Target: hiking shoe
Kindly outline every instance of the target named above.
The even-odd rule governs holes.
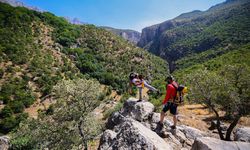
[[[176,129],[176,126],[172,125],[171,128],[172,129]]]
[[[161,123],[160,120],[157,124],[158,127],[162,129],[163,127],[163,123]]]
[[[163,124],[159,121],[157,124],[156,128],[152,131],[154,131],[158,134],[162,131],[163,127]]]
[[[136,102],[142,102],[142,100],[140,99]]]

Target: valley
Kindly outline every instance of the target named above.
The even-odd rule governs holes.
[[[231,143],[243,141],[243,146],[248,144],[250,137],[241,134],[242,130],[250,130],[250,94],[250,2],[246,0],[227,0],[204,11],[197,10],[181,14],[173,19],[144,28],[141,33],[130,29],[118,29],[110,27],[87,24],[73,24],[64,17],[59,17],[50,12],[42,11],[15,1],[8,1],[2,0],[0,5],[0,142],[5,141],[5,136],[9,137],[7,144],[12,149],[100,149],[110,148],[117,149],[114,143],[128,149],[142,149],[143,144],[149,150],[153,147],[175,149],[193,149],[198,142],[194,135],[200,138],[215,138],[219,141],[232,141]],[[164,131],[156,132],[157,124],[162,107],[162,102],[166,94],[166,78],[172,74],[177,82],[187,87],[188,92],[184,97],[185,101],[183,106],[178,107],[178,121],[177,134],[169,129],[173,116],[167,113],[164,124]],[[128,92],[129,86],[129,76],[130,72],[136,72],[144,76],[146,81],[159,90],[159,94],[143,89],[143,102],[136,102],[139,96],[137,87],[133,86],[132,93]],[[238,134],[244,138],[237,138]],[[209,130],[214,122],[213,129]],[[132,144],[129,138],[131,134]],[[121,127],[124,131],[118,130]]]

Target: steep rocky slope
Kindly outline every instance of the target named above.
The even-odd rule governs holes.
[[[137,31],[131,30],[120,29],[116,29],[111,27],[100,27],[105,29],[106,29],[106,30],[111,32],[119,36],[120,36],[125,39],[135,44],[137,44],[139,42],[141,35],[141,33]]]
[[[199,57],[200,62],[204,62],[210,59],[228,52],[229,51],[233,50],[239,46],[241,46],[250,42],[249,34],[250,30],[249,25],[250,27],[250,4],[248,0],[228,0],[228,1],[214,6],[207,10],[203,12],[199,11],[194,11],[189,13],[183,14],[171,20],[166,21],[162,23],[148,27],[143,29],[141,39],[138,43],[139,46],[147,49],[151,52],[165,59],[169,62],[171,68],[171,72],[179,68],[182,68],[182,64],[175,64],[176,61],[184,58],[188,59],[190,56],[199,55],[203,52],[206,52],[207,56],[203,58]],[[187,61],[194,61],[192,58]]]
[[[215,139],[213,134],[201,131],[195,128],[183,125],[179,125],[175,130],[171,129],[172,122],[168,120],[164,120],[164,126],[163,130],[156,130],[157,124],[160,118],[160,114],[155,112],[154,111],[154,107],[151,103],[147,102],[136,102],[136,99],[131,98],[125,102],[123,108],[119,112],[115,112],[108,120],[106,125],[107,129],[102,135],[100,141],[99,150],[116,149],[131,149],[164,150],[184,150],[188,149],[199,150],[212,150],[219,149],[217,150],[228,149],[236,150],[238,149],[243,150],[247,150],[250,144],[246,142],[228,142]],[[246,138],[250,137],[246,134],[244,135],[239,132],[237,132]],[[242,128],[240,131],[243,132]]]

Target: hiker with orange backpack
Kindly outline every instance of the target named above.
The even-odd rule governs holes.
[[[181,85],[179,86],[177,82],[175,82],[173,77],[172,76],[168,76],[166,79],[167,84],[166,87],[166,95],[164,99],[162,105],[163,103],[163,108],[160,116],[160,120],[158,124],[161,129],[163,126],[163,122],[165,115],[165,114],[169,109],[170,111],[170,112],[173,116],[173,120],[174,124],[170,127],[173,129],[175,129],[177,124],[177,108],[178,104],[183,103],[183,94],[187,92],[187,88],[185,86]]]
[[[132,91],[132,85],[136,86],[139,90],[139,100],[136,102],[141,102],[142,100],[142,89],[145,87],[152,91],[157,92],[157,94],[159,94],[159,90],[158,90],[154,87],[148,84],[144,79],[142,75],[138,75],[137,73],[130,73],[129,78],[130,82],[129,83],[129,92],[131,95]]]

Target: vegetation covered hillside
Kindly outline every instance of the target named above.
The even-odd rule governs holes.
[[[171,72],[177,69],[181,69],[195,64],[204,62],[210,59],[228,52],[237,48],[250,42],[250,4],[248,0],[230,0],[212,7],[206,11],[203,12],[199,11],[195,11],[181,15],[172,20],[167,21],[160,24],[145,28],[142,33],[142,37],[139,43],[140,47],[146,47],[153,53],[160,56],[169,62]],[[178,60],[183,59],[183,62]]]
[[[230,140],[230,135],[242,116],[249,116],[248,108],[250,104],[249,98],[250,80],[249,74],[250,68],[250,46],[250,3],[246,0],[227,0],[227,1],[212,7],[206,11],[194,11],[180,15],[174,19],[149,27],[143,29],[142,37],[138,45],[147,48],[151,52],[167,60],[170,66],[170,71],[174,76],[178,82],[187,86],[189,90],[187,98],[188,102],[204,104],[214,112],[215,118],[219,121],[226,121],[230,122],[230,128],[228,128],[226,136],[222,135],[218,128],[221,139]],[[223,115],[218,115],[218,111],[225,111]],[[155,105],[161,105],[162,104],[154,102]]]
[[[163,77],[168,71],[165,61],[127,42],[121,38],[103,29],[100,29],[92,25],[74,25],[70,24],[64,19],[47,12],[43,13],[26,9],[22,7],[13,7],[7,4],[0,3],[0,95],[1,108],[0,119],[0,133],[7,133],[13,129],[23,120],[28,117],[24,110],[35,103],[35,105],[50,98],[53,86],[63,79],[89,78],[95,78],[101,83],[110,86],[115,90],[121,93],[126,90],[127,79],[128,74],[132,71],[136,71],[143,74],[149,79],[155,80]]]

